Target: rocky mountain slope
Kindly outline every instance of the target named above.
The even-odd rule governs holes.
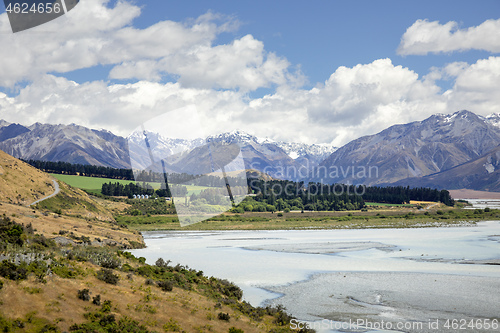
[[[442,172],[422,177],[414,178],[409,178],[401,180],[391,185],[399,185],[415,187],[423,186],[426,187],[436,187],[442,189],[470,189],[484,191],[500,192],[500,145],[492,150],[478,158]]]
[[[306,176],[311,167],[315,166],[335,149],[328,145],[309,145],[293,143],[275,142],[268,139],[262,139],[241,131],[234,131],[208,137],[204,139],[186,140],[165,138],[155,133],[146,133],[151,152],[155,160],[162,158],[166,159],[168,172],[183,172],[195,174],[201,174],[210,172],[212,162],[208,148],[207,143],[215,144],[220,148],[226,145],[239,150],[234,157],[241,151],[246,169],[251,169],[264,172],[274,177],[296,179],[300,178],[298,171],[302,169],[302,177]],[[143,133],[134,133],[128,138],[131,149],[132,165],[136,167],[146,168],[151,161]],[[228,155],[234,154],[228,151]]]
[[[166,171],[199,174],[210,172],[213,165],[207,143],[218,144],[220,148],[228,145],[237,150],[242,152],[245,168],[267,173],[273,177],[300,180],[376,185],[396,183],[408,178],[408,184],[413,184],[413,179],[437,174],[476,160],[500,145],[500,114],[493,114],[487,117],[479,116],[469,111],[463,110],[448,115],[436,114],[422,121],[392,126],[377,134],[359,138],[338,149],[329,145],[310,145],[276,141],[256,137],[241,131],[228,132],[206,138],[187,140],[164,137],[156,133],[146,132],[150,149],[146,146],[144,133],[138,132],[124,138],[102,130],[94,130],[75,125],[59,125],[37,124],[27,127],[0,121],[0,148],[13,155],[25,159],[36,159],[108,166],[118,168],[128,168],[147,169],[151,164],[151,155],[157,163],[161,157],[166,163]],[[429,182],[429,186],[444,187],[440,177],[433,176],[436,183]],[[469,170],[475,176],[482,170]]]
[[[326,145],[308,145],[295,143],[277,142],[267,139],[261,139],[239,130],[209,137],[190,140],[163,137],[157,133],[147,132],[150,151],[146,147],[144,133],[135,131],[126,139],[104,130],[95,130],[76,125],[54,125],[37,123],[28,127],[3,121],[0,124],[0,149],[18,158],[98,165],[119,168],[129,168],[146,169],[151,163],[150,150],[156,160],[168,158],[167,172],[201,173],[208,168],[207,155],[200,147],[206,145],[207,141],[239,145],[247,169],[264,170],[272,176],[281,177],[291,174],[291,178],[298,179],[297,170],[302,169],[302,177],[306,175],[310,168],[317,165],[336,148]]]
[[[16,158],[53,161],[62,161],[72,163],[89,164],[107,166],[118,168],[129,168],[128,146],[126,140],[107,131],[99,131],[76,125],[54,125],[37,123],[28,127],[13,124],[0,128],[0,135],[4,134],[6,139],[0,142],[0,149]],[[17,126],[10,131],[13,126]]]
[[[441,172],[476,159],[500,145],[500,128],[494,125],[496,117],[487,118],[478,116],[471,112],[464,110],[449,115],[437,114],[422,121],[401,125],[395,125],[377,134],[359,138],[340,148],[322,162],[312,177],[316,180],[321,179],[330,183],[334,182],[377,185],[396,182],[407,178],[424,176]]]

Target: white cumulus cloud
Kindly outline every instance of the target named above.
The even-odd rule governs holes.
[[[437,53],[472,50],[471,49],[488,51],[494,53],[500,52],[500,19],[494,20],[488,20],[475,27],[460,29],[457,22],[452,21],[442,24],[437,21],[420,20],[420,19],[407,29],[401,39],[401,42],[398,48],[398,54],[403,55],[425,55],[429,53]]]
[[[242,91],[232,90],[218,90],[196,87],[186,87],[179,83],[167,83],[144,81],[127,84],[115,84],[99,81],[80,84],[52,75],[41,76],[23,89],[15,96],[0,95],[0,113],[5,120],[29,125],[35,121],[53,123],[75,123],[94,128],[104,128],[125,136],[142,123],[170,111],[193,104],[199,112],[201,121],[207,134],[219,133],[239,129],[263,137],[294,142],[319,143],[332,143],[339,146],[364,135],[374,134],[394,124],[422,120],[435,113],[449,113],[465,108],[484,116],[497,111],[500,100],[496,89],[500,84],[500,57],[491,57],[472,64],[454,63],[436,71],[436,77],[443,75],[456,81],[451,89],[443,93],[430,77],[420,78],[416,73],[405,67],[395,65],[388,59],[380,59],[367,64],[360,64],[353,67],[339,67],[323,84],[311,89],[282,85],[269,95],[252,99]],[[165,124],[166,128],[176,124]]]
[[[186,87],[234,89],[249,91],[264,87],[300,81],[300,74],[290,73],[288,69],[289,65],[287,60],[265,50],[262,42],[248,35],[227,44],[218,45],[214,42],[220,33],[230,31],[238,27],[238,22],[234,19],[209,12],[188,22],[161,21],[144,28],[133,27],[133,20],[141,14],[140,8],[128,1],[119,1],[109,8],[109,0],[87,0],[82,2],[65,16],[28,30],[14,34],[10,30],[7,13],[0,15],[0,42],[4,46],[0,50],[0,86],[11,87],[22,81],[31,81],[47,73],[64,73],[79,69],[89,68],[99,65],[111,65],[110,79],[129,79],[159,81],[166,76],[175,78]]]

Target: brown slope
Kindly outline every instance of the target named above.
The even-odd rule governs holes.
[[[49,238],[53,238],[59,235],[60,231],[64,231],[66,236],[71,233],[76,237],[87,236],[93,241],[100,240],[104,243],[115,244],[126,247],[134,247],[144,243],[141,236],[130,231],[118,228],[110,211],[99,202],[82,191],[59,181],[60,193],[54,197],[43,201],[36,205],[30,206],[33,202],[54,192],[51,176],[5,153],[0,150],[0,215],[5,215],[12,218],[17,222],[26,225],[31,224],[36,232]]]
[[[50,176],[15,158],[0,150],[0,202],[5,202],[23,205],[28,205],[37,200],[54,192],[54,187]]]

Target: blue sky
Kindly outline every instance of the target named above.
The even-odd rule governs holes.
[[[194,103],[209,133],[238,129],[279,140],[343,144],[361,135],[373,134],[393,124],[421,120],[435,113],[450,113],[464,108],[485,116],[500,111],[496,89],[500,83],[499,57],[500,45],[500,1],[182,1],[125,1],[82,0],[70,13],[47,24],[16,34],[10,33],[6,14],[0,15],[0,38],[2,42],[0,79],[0,118],[28,125],[33,122],[76,123],[95,128],[106,128],[124,136],[139,124],[171,110]]]
[[[294,65],[300,65],[311,84],[324,81],[339,66],[351,67],[361,63],[369,63],[376,59],[390,57],[394,64],[405,66],[423,75],[433,66],[440,66],[453,61],[475,61],[479,57],[484,57],[487,52],[458,52],[424,57],[418,56],[398,56],[396,50],[403,34],[417,19],[426,19],[443,23],[455,20],[462,27],[476,26],[488,19],[498,19],[500,11],[500,1],[495,0],[474,2],[470,1],[402,1],[396,0],[374,1],[288,1],[284,0],[272,1],[194,1],[184,2],[153,0],[148,2],[143,8],[143,15],[136,20],[138,26],[146,27],[153,22],[165,19],[179,21],[200,16],[210,10],[237,18],[241,23],[241,27],[235,32],[222,36],[218,42],[224,43],[246,34],[251,34],[265,44],[267,49],[285,57]]]

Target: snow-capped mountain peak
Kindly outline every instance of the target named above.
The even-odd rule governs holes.
[[[326,144],[316,144],[308,145],[310,144],[287,142],[280,141],[274,143],[286,152],[291,158],[295,160],[301,157],[312,157],[315,159],[320,160],[324,159],[330,155],[339,148]]]
[[[486,121],[492,125],[500,128],[500,113],[492,113],[486,117]]]

